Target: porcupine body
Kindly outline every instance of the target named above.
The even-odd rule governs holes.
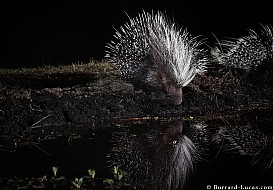
[[[178,28],[175,24],[170,22],[161,12],[153,13],[142,12],[136,18],[129,18],[129,21],[124,26],[120,27],[120,31],[116,30],[115,37],[116,41],[112,41],[106,45],[106,57],[110,62],[116,64],[120,70],[124,78],[128,79],[134,84],[140,84],[144,86],[161,87],[165,94],[172,98],[174,104],[180,104],[182,101],[182,88],[186,86],[192,81],[196,74],[205,72],[207,60],[203,49],[196,49],[201,45],[201,40],[199,41],[195,38],[191,37],[187,31]]]
[[[272,27],[266,26],[262,26],[261,32],[259,34],[253,30],[249,29],[249,35],[233,40],[225,40],[220,42],[219,46],[212,50],[212,55],[217,62],[225,65],[229,67],[234,68],[240,69],[247,74],[252,70],[254,70],[261,65],[264,61],[268,61],[273,59],[273,32]]]

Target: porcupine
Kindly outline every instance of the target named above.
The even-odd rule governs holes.
[[[112,63],[116,64],[120,70],[123,77],[130,80],[133,84],[137,85],[154,87],[156,88],[161,87],[164,93],[173,99],[173,103],[177,105],[182,102],[182,88],[188,85],[196,75],[203,73],[206,69],[207,58],[206,57],[203,49],[199,48],[203,41],[189,35],[186,29],[182,30],[168,20],[164,14],[159,11],[155,14],[144,11],[134,18],[129,17],[129,21],[119,28],[121,31],[116,30],[115,37],[117,41],[112,41],[106,45],[106,58]]]
[[[226,65],[228,67],[239,69],[243,71],[247,75],[251,71],[255,70],[258,67],[265,61],[269,61],[273,59],[273,32],[272,27],[265,25],[260,25],[262,26],[260,34],[250,29],[248,29],[249,35],[233,40],[224,40],[219,43],[219,47],[214,48],[212,51],[212,55],[214,59],[218,63]]]

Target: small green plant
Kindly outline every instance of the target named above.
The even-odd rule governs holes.
[[[118,173],[119,166],[114,166],[113,168],[113,172],[116,176]]]
[[[121,180],[124,175],[123,170],[119,169],[118,172],[117,176],[119,181]]]
[[[76,178],[75,178],[74,182],[73,180],[72,183],[77,189],[80,189],[83,182],[83,177],[79,178],[80,179]]]
[[[125,174],[122,169],[119,168],[119,166],[115,166],[113,167],[113,171],[115,178],[116,178],[120,181],[124,175]]]
[[[95,178],[95,174],[96,174],[95,170],[89,169],[88,172],[90,177],[93,179]]]
[[[58,167],[54,166],[52,168],[54,176],[55,178],[57,175]]]

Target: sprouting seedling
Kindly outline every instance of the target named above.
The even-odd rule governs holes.
[[[55,178],[57,175],[58,167],[54,166],[52,168],[54,175]]]
[[[96,174],[95,170],[89,169],[88,171],[89,175],[89,177],[90,175],[93,180],[95,178],[95,174]]]
[[[123,170],[119,169],[117,175],[119,181],[122,179],[123,175]]]
[[[119,166],[114,166],[113,168],[113,172],[116,176],[118,174]]]
[[[80,189],[83,182],[83,177],[79,178],[80,179],[76,178],[75,178],[74,182],[73,180],[72,183],[77,189]]]
[[[114,166],[113,168],[113,172],[115,176],[118,180],[121,180],[124,175],[124,174],[123,170],[118,167],[120,166]]]

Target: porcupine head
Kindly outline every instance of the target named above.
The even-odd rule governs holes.
[[[203,56],[203,50],[197,48],[200,44],[200,42],[190,36],[187,31],[179,28],[165,17],[163,13],[159,12],[155,14],[151,13],[143,12],[134,18],[130,18],[130,22],[126,23],[121,29],[121,32],[117,31],[115,37],[118,42],[111,42],[107,47],[107,57],[110,58],[109,61],[117,64],[125,77],[153,87],[157,86],[161,86],[166,95],[172,98],[175,105],[182,103],[182,88],[188,85],[197,74],[205,71],[206,60]]]

